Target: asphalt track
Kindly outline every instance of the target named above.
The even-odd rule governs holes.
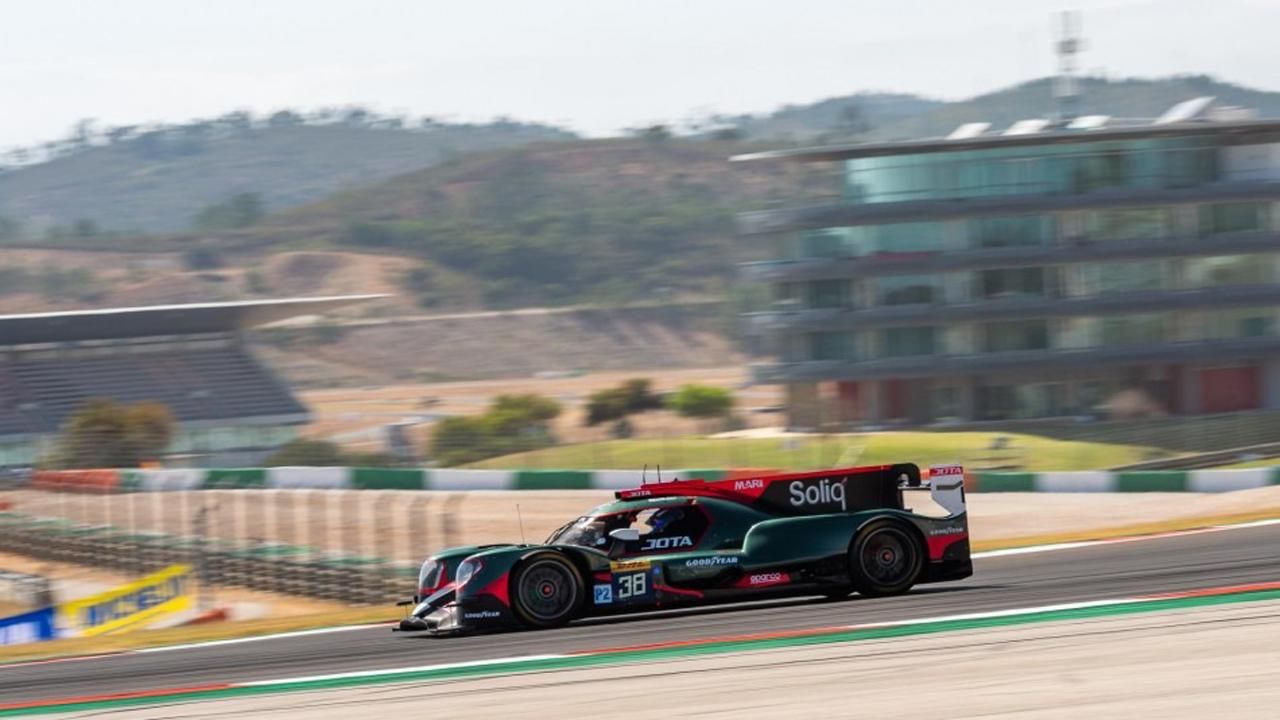
[[[1101,545],[1041,553],[978,559],[974,577],[964,581],[922,587],[902,597],[832,601],[806,599],[714,607],[580,622],[558,630],[450,638],[395,633],[379,627],[147,653],[134,653],[62,662],[0,666],[0,698],[13,702],[368,670],[378,670],[526,655],[569,652],[748,633],[813,628],[1166,593],[1280,580],[1280,524]]]

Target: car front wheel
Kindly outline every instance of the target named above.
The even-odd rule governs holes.
[[[527,624],[536,627],[553,627],[565,624],[577,614],[584,597],[583,583],[580,573],[568,560],[557,554],[542,554],[528,559],[519,566],[512,580],[512,606],[517,615]]]

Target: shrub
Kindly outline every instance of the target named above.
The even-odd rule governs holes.
[[[727,415],[733,406],[734,398],[728,389],[705,385],[690,384],[683,386],[668,399],[667,406],[683,417],[706,418],[721,417]]]

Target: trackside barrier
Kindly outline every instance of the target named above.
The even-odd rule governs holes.
[[[66,602],[57,607],[60,624],[68,633],[83,636],[93,636],[134,629],[165,615],[186,610],[193,604],[190,589],[191,567],[184,565],[172,565],[136,581],[93,595]]]
[[[12,645],[53,639],[56,637],[55,616],[53,607],[46,607],[41,609],[3,618],[0,618],[0,645]]]
[[[274,467],[227,469],[89,470],[37,471],[31,486],[36,489],[72,492],[154,491],[210,489],[331,489],[390,490],[617,490],[659,480],[656,470],[506,470],[315,467]],[[1280,484],[1280,466],[1254,469],[1169,471],[967,472],[966,489],[971,492],[1225,492]],[[776,471],[771,469],[726,469],[663,469],[662,480],[699,478],[713,480],[756,477]]]
[[[1015,473],[974,472],[966,474],[966,489],[970,492],[1101,492],[1105,493],[1164,492],[1188,492],[1213,493],[1252,489],[1280,484],[1280,467],[1227,470],[1151,471],[1116,472],[1102,471]]]

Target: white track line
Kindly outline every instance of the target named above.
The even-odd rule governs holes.
[[[377,677],[406,673],[422,672],[474,667],[481,667],[509,663],[532,662],[570,657],[562,654],[541,654],[449,663],[363,671],[355,671],[320,675],[293,677],[283,679],[236,682],[235,686],[262,686],[304,682],[320,682],[338,679]]]
[[[1220,532],[1230,530],[1248,529],[1267,526],[1280,525],[1280,518],[1233,524],[1219,525],[1201,528],[1113,538],[1032,546],[994,550],[972,553],[972,559],[981,559],[1039,553],[1123,543],[1139,542],[1153,540]]]
[[[389,627],[390,623],[341,626],[278,633],[240,638],[207,641],[132,650],[125,652],[130,653],[150,653],[220,646],[271,640],[301,637],[380,627],[384,628]]]

